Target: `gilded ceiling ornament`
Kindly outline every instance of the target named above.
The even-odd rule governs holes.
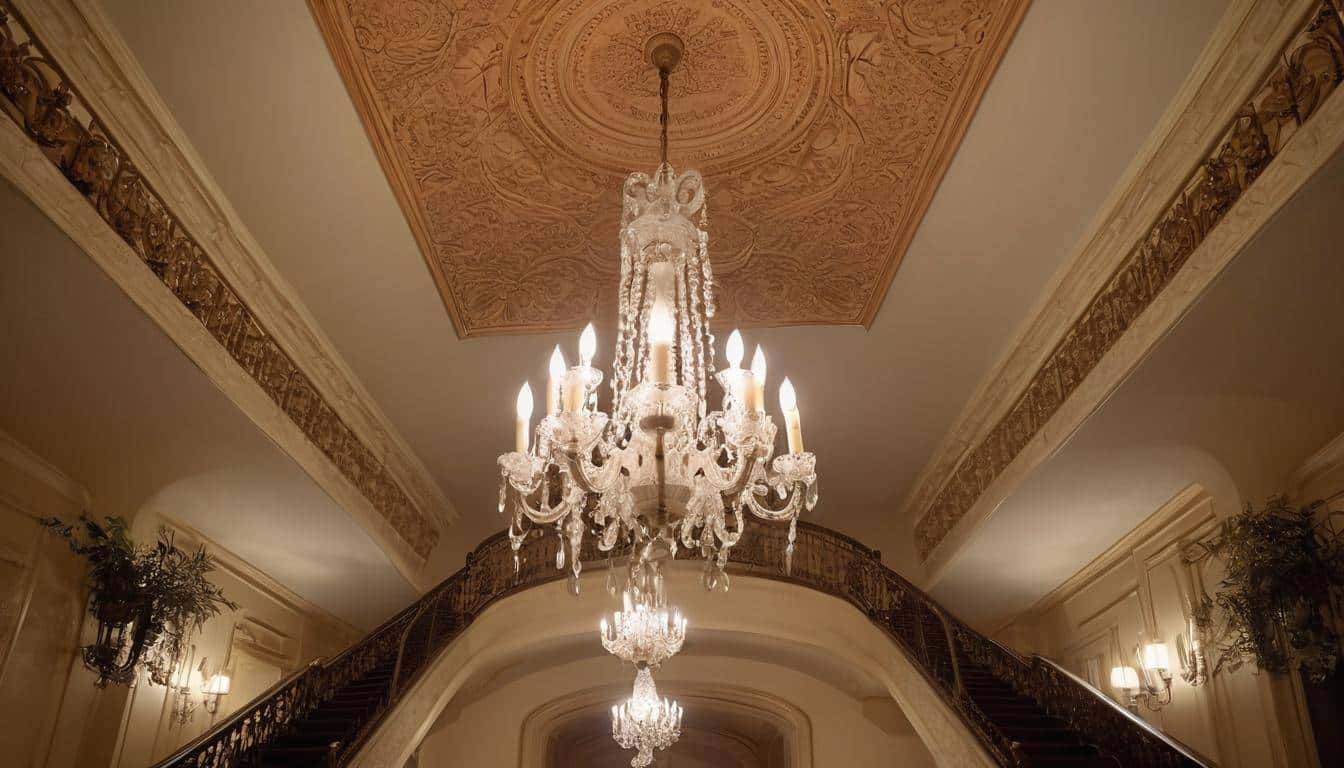
[[[641,46],[655,31],[672,31],[688,43],[679,86],[679,119],[672,129],[673,164],[701,168],[726,212],[714,222],[719,313],[729,325],[869,324],[1027,0],[719,0],[559,0],[549,3],[309,0],[460,336],[577,328],[595,316],[614,327],[619,245],[612,239],[621,178],[627,169],[657,162],[657,88]]]

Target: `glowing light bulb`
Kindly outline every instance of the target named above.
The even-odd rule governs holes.
[[[558,344],[556,345],[550,358],[548,373],[549,377],[546,396],[547,400],[546,414],[552,414],[557,412],[560,400],[567,367],[566,362]]]
[[[797,409],[796,393],[792,384],[788,377],[785,377],[779,391],[779,402],[781,410],[786,412]]]
[[[734,329],[728,339],[726,346],[726,356],[732,368],[739,368],[744,357],[744,344],[739,330]]]
[[[567,365],[559,345],[556,345],[550,358],[548,372],[553,381],[561,381],[567,369]]]
[[[755,350],[751,365],[751,370],[761,386],[763,386],[767,375],[767,368],[766,359],[762,348],[758,345]]]
[[[596,339],[595,330],[590,322],[581,333],[579,342],[580,358],[581,364],[585,366],[590,365],[596,350]]]
[[[804,449],[801,431],[800,414],[797,407],[796,394],[790,380],[786,376],[779,391],[779,402],[785,421],[788,447],[791,454],[801,453]]]
[[[751,365],[751,381],[748,388],[747,401],[747,410],[758,412],[764,412],[764,391],[767,375],[766,359],[762,348],[758,345],[755,350]]]
[[[516,402],[516,412],[517,416],[515,438],[515,450],[520,453],[527,453],[529,424],[533,408],[533,398],[529,383],[525,381],[519,391]]]

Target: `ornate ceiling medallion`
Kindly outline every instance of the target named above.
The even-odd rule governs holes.
[[[708,175],[759,164],[801,139],[823,109],[832,71],[826,31],[818,17],[785,0],[736,0],[700,5],[670,3],[665,0],[570,0],[557,6],[540,8],[516,31],[504,63],[512,110],[548,147],[579,165],[621,174],[646,164],[658,154],[657,134],[649,130],[659,119],[658,87],[643,52],[644,41],[657,32],[670,31],[690,43],[678,70],[679,111],[674,134],[679,164],[692,165]]]
[[[869,324],[1028,0],[740,0],[569,0],[523,4],[309,0],[460,335],[545,331],[580,327],[595,316],[612,328],[619,267],[615,230],[621,177],[629,167],[649,167],[657,159],[657,91],[642,43],[656,31],[672,31],[689,44],[681,78],[683,118],[672,127],[675,165],[701,167],[723,204],[713,226],[720,318],[739,325]]]

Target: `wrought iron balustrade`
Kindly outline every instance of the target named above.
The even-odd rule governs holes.
[[[787,531],[766,525],[751,526],[733,552],[729,573],[782,580],[845,599],[881,627],[994,758],[1004,766],[1031,766],[1032,758],[969,693],[965,673],[989,674],[1067,725],[1083,741],[1123,766],[1204,766],[1200,758],[1143,723],[1107,697],[1045,659],[1023,657],[958,621],[911,583],[881,563],[879,554],[846,536],[815,525],[799,523],[791,572],[779,572]],[[266,747],[285,736],[344,687],[379,668],[391,670],[385,688],[351,735],[326,745],[328,766],[344,765],[438,655],[490,604],[517,591],[560,580],[567,572],[554,569],[556,537],[531,538],[518,554],[517,569],[507,538],[501,534],[486,540],[469,555],[465,567],[336,658],[315,662],[286,679],[162,762],[158,768],[223,768],[258,765]],[[584,561],[599,566],[607,554],[586,550]]]

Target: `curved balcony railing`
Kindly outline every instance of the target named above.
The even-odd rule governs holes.
[[[927,595],[881,563],[879,554],[846,536],[815,525],[799,523],[791,572],[782,574],[774,564],[784,562],[785,530],[763,525],[752,526],[733,550],[729,572],[783,580],[847,600],[882,627],[1000,765],[1030,767],[1031,759],[969,695],[961,677],[968,664],[990,673],[1018,694],[1032,698],[1052,717],[1064,722],[1086,742],[1124,766],[1186,767],[1206,765],[1201,759],[1058,666],[1040,657],[1024,658],[952,617]],[[501,534],[486,540],[469,555],[465,567],[336,658],[316,662],[292,675],[159,764],[157,768],[222,768],[259,764],[255,756],[343,688],[379,667],[392,669],[389,682],[352,736],[326,745],[328,766],[344,765],[439,653],[488,605],[512,593],[560,579],[566,572],[554,569],[555,537],[532,538],[519,553],[517,573],[507,539]],[[592,550],[584,560],[595,563],[607,557]]]

